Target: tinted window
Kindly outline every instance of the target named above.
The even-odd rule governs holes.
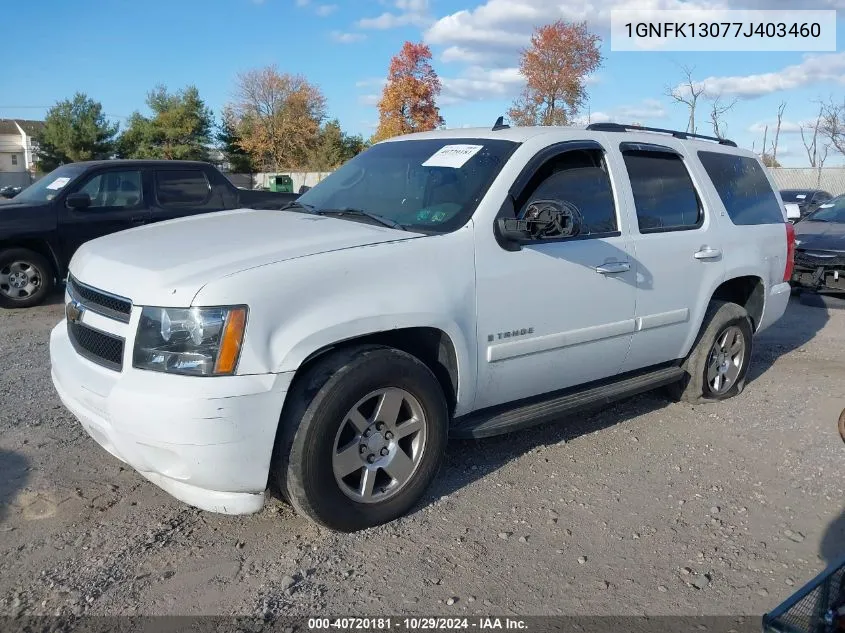
[[[138,205],[141,201],[141,175],[139,171],[112,171],[95,175],[80,188],[78,193],[87,193],[91,199],[91,203],[87,210],[94,210],[105,207],[132,207]]]
[[[772,189],[760,163],[752,158],[713,152],[699,151],[698,155],[706,171],[711,179],[732,222],[737,225],[747,225],[781,223],[785,221],[775,193]]]
[[[448,139],[402,140],[379,143],[350,160],[300,197],[299,201],[320,210],[357,209],[384,216],[405,226],[433,233],[449,232],[463,226],[471,216],[487,189],[517,146],[514,142],[498,139]]]
[[[801,203],[806,202],[807,199],[812,192],[805,190],[781,190],[780,194],[783,201],[789,203]]]
[[[644,233],[689,229],[699,227],[703,218],[700,202],[688,172],[681,157],[673,153],[641,151],[628,151],[623,154],[632,187],[640,232]]]
[[[818,209],[806,216],[803,221],[810,222],[822,222],[845,223],[845,196],[840,196],[829,201],[821,205]]]
[[[158,201],[163,205],[200,205],[206,202],[210,193],[210,186],[204,173],[199,170],[165,170],[156,172],[157,194]]]
[[[566,153],[546,163],[532,178],[527,188],[528,195],[521,196],[519,212],[519,217],[523,216],[527,208],[532,202],[540,200],[550,200],[569,206],[574,206],[582,217],[581,235],[594,235],[611,233],[617,231],[616,212],[610,180],[606,171],[602,154],[598,151],[582,150]]]

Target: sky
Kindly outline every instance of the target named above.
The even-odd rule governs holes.
[[[685,66],[709,94],[737,104],[725,116],[728,136],[741,146],[761,148],[764,126],[774,127],[779,103],[786,102],[777,157],[786,166],[807,166],[807,156],[799,133],[800,125],[816,118],[819,99],[845,100],[845,12],[836,20],[837,46],[833,52],[723,52],[611,51],[608,13],[611,8],[660,9],[710,7],[752,9],[845,9],[845,0],[146,0],[138,3],[114,0],[30,0],[15,4],[14,22],[27,28],[6,28],[4,35],[6,54],[0,70],[0,117],[42,119],[49,106],[80,91],[101,102],[108,116],[120,122],[137,110],[144,112],[146,92],[161,83],[174,90],[193,83],[216,115],[232,99],[237,73],[273,64],[282,72],[300,73],[319,86],[327,98],[328,116],[338,118],[346,131],[371,136],[379,116],[375,107],[390,60],[406,40],[426,42],[433,51],[433,64],[444,85],[438,102],[447,127],[491,126],[521,91],[524,82],[518,71],[520,51],[528,44],[533,27],[559,20],[586,20],[588,27],[602,37],[603,66],[588,80],[588,107],[581,114],[582,120],[634,123],[684,130],[689,112],[666,96],[666,90],[681,83]],[[709,102],[701,103],[698,133],[712,133],[708,118]],[[845,162],[832,153],[828,164]]]

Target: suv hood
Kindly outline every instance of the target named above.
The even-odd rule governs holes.
[[[804,220],[795,225],[796,239],[800,242],[797,247],[803,250],[834,250],[845,251],[845,224],[830,222],[815,222]]]
[[[345,219],[318,216],[292,211],[238,209],[212,213],[152,224],[99,238],[84,244],[74,256],[70,265],[71,274],[83,283],[130,299],[140,305],[188,306],[202,287],[213,280],[251,268],[297,258],[354,247],[416,238],[422,235]]]

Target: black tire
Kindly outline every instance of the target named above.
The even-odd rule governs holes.
[[[371,345],[358,345],[329,354],[319,360],[294,381],[285,403],[276,440],[270,478],[295,509],[318,524],[336,531],[351,532],[386,523],[404,515],[420,500],[439,470],[447,443],[449,416],[446,400],[437,379],[428,367],[415,357],[396,349]],[[358,401],[374,391],[390,387],[401,388],[415,397],[425,414],[426,444],[414,473],[394,495],[382,501],[367,503],[355,501],[344,493],[335,477],[332,464],[336,436],[346,415]]]
[[[0,280],[3,280],[4,270],[8,272],[11,266],[17,263],[22,263],[35,273],[39,282],[37,289],[26,296],[18,298],[14,298],[14,289],[8,284],[0,285],[0,307],[11,309],[18,308],[29,308],[43,303],[53,290],[55,283],[55,273],[51,265],[46,258],[36,252],[23,248],[11,248],[0,252]]]
[[[740,394],[744,389],[753,346],[753,332],[750,318],[746,310],[735,303],[713,300],[709,305],[704,318],[699,335],[690,353],[681,366],[686,372],[682,380],[669,386],[668,391],[673,400],[693,403],[702,403],[724,400]],[[715,393],[706,378],[708,361],[710,353],[718,338],[729,328],[734,326],[738,327],[744,339],[745,350],[738,375],[732,387],[722,393]]]

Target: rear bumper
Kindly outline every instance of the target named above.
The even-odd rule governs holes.
[[[782,317],[785,312],[788,305],[791,293],[791,285],[787,282],[783,282],[775,285],[770,288],[764,306],[763,313],[757,328],[758,332],[766,329]]]
[[[68,337],[64,320],[51,332],[50,345],[52,382],[63,403],[76,417],[90,436],[106,450],[179,500],[205,510],[230,514],[254,513],[263,507],[274,440],[283,402],[292,373],[208,378],[177,376],[127,368],[122,372],[115,372],[90,362],[76,353]]]

